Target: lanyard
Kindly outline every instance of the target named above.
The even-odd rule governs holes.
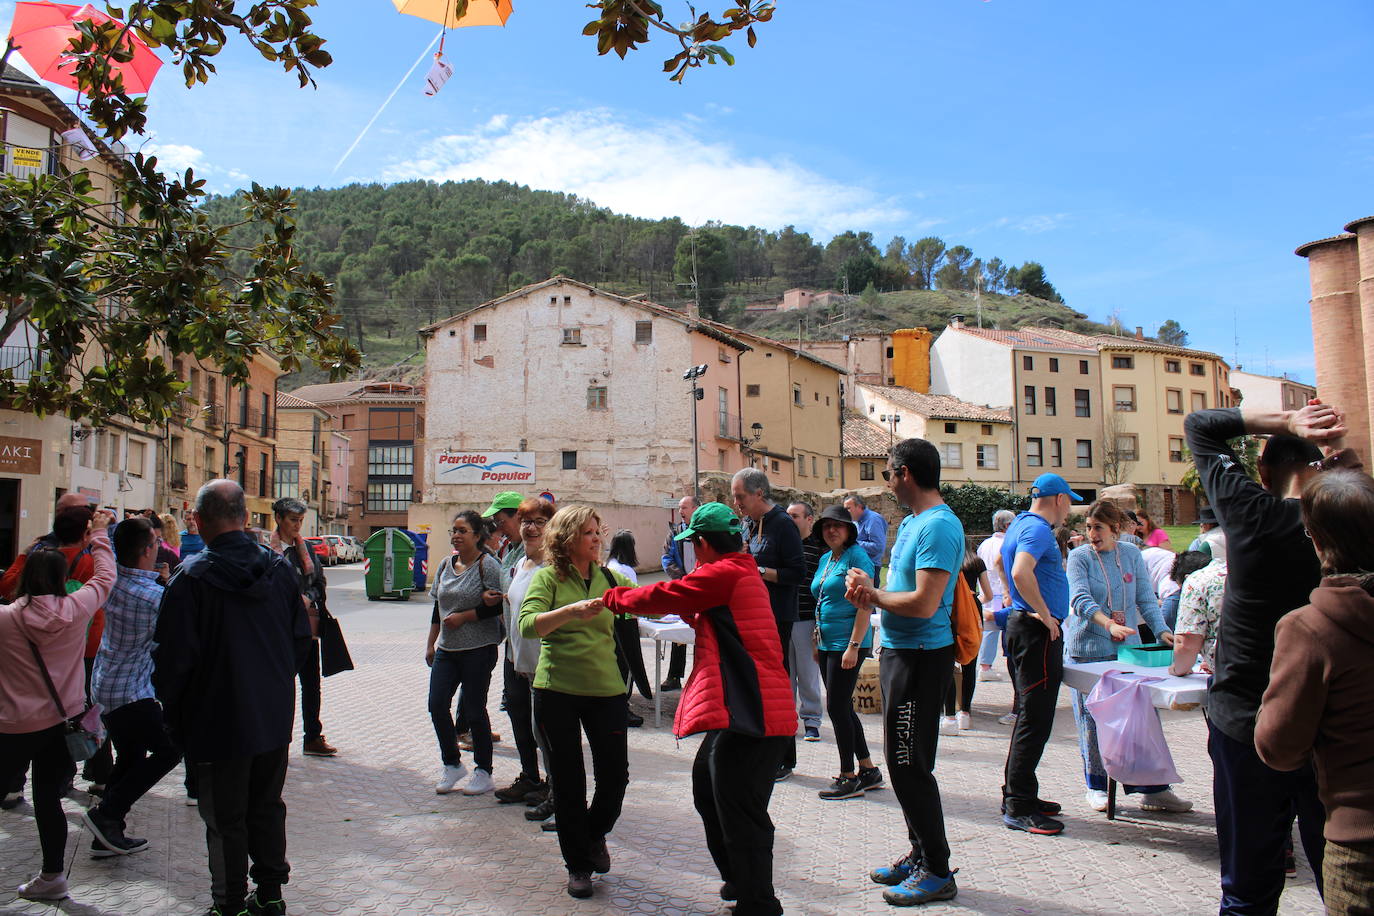
[[[1124,608],[1118,611],[1113,607],[1113,589],[1112,580],[1108,577],[1106,568],[1099,551],[1093,549],[1093,554],[1100,568],[1106,588],[1106,602],[1108,615],[1120,624],[1124,624]],[[1125,602],[1124,581],[1118,551],[1112,550],[1117,574],[1117,581],[1122,583],[1123,594],[1122,598],[1123,606]]]

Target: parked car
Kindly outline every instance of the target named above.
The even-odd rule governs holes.
[[[365,552],[363,542],[355,536],[344,536],[344,540],[348,542],[353,548],[355,560],[361,563],[365,558]]]
[[[304,538],[306,542],[313,549],[323,565],[332,566],[338,562],[336,548],[324,537],[317,536]]]
[[[323,536],[334,546],[338,563],[350,563],[360,558],[355,555],[355,551],[352,543],[345,537],[337,535],[327,535]]]

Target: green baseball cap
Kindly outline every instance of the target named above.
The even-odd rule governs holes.
[[[720,532],[738,534],[743,530],[740,520],[730,508],[720,502],[711,502],[703,505],[695,510],[685,530],[675,536],[675,540],[685,540],[703,532]]]
[[[488,508],[482,514],[482,518],[488,518],[503,510],[512,510],[517,509],[523,500],[523,496],[519,492],[506,491],[497,494]]]

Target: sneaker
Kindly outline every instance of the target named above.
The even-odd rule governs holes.
[[[556,818],[550,817],[541,824],[541,830],[544,832],[553,833],[557,832]]]
[[[873,869],[870,873],[870,879],[875,883],[883,885],[894,886],[900,884],[916,872],[916,867],[912,860],[910,852],[908,852],[890,865]]]
[[[279,895],[274,899],[264,899],[264,895],[261,890],[256,890],[245,903],[245,911],[252,916],[286,916],[286,908],[284,902]]]
[[[673,691],[680,690],[682,686],[680,678],[676,677],[669,677],[664,680],[660,686],[660,691]]]
[[[490,772],[481,768],[476,768],[467,784],[462,790],[462,794],[466,796],[474,796],[489,793],[496,788]]]
[[[862,797],[865,791],[861,784],[857,775],[851,776],[840,775],[834,778],[828,789],[819,791],[818,796],[825,800],[839,800]]]
[[[308,756],[331,757],[338,755],[338,750],[327,742],[323,735],[319,737],[307,740],[303,743],[303,754]]]
[[[3,799],[0,799],[0,809],[7,810],[11,810],[24,803],[25,798],[22,792],[12,792],[6,794]]]
[[[246,906],[237,909],[216,905],[206,912],[205,916],[251,916]]]
[[[99,806],[83,811],[82,818],[84,823],[91,831],[98,844],[111,853],[118,855],[127,855],[141,850],[147,847],[147,840],[126,837],[121,822],[104,814]]]
[[[1036,809],[1037,813],[1051,817],[1056,817],[1061,813],[1062,807],[1059,803],[1041,799],[1036,799]],[[1004,798],[1001,808],[1001,814],[1006,814],[1006,803]]]
[[[490,732],[490,738],[493,743],[501,743],[503,739],[501,734],[494,731],[494,730]]]
[[[958,730],[962,731],[971,729],[971,714],[965,711],[961,711],[956,714],[956,722]]]
[[[592,853],[593,871],[598,874],[605,874],[610,871],[611,863],[610,855],[604,837],[596,845]]]
[[[90,859],[101,859],[112,858],[133,853],[147,848],[149,844],[146,839],[125,836],[123,842],[124,848],[119,850],[112,849],[102,844],[100,840],[93,838],[90,847]]]
[[[549,783],[545,780],[539,783],[537,787],[528,793],[524,799],[525,805],[529,807],[536,807],[545,801],[549,796]]]
[[[638,728],[643,726],[644,722],[644,718],[633,711],[627,711],[627,725],[631,728]]]
[[[1141,811],[1159,811],[1173,813],[1184,813],[1193,810],[1193,803],[1180,798],[1169,788],[1162,791],[1143,795],[1140,804]]]
[[[533,791],[539,787],[540,783],[537,779],[531,779],[522,772],[510,786],[495,791],[494,796],[501,804],[511,804],[525,801],[526,797]]]
[[[1108,793],[1104,791],[1089,789],[1085,795],[1085,800],[1089,808],[1094,811],[1100,812],[1104,812],[1108,809],[1109,801]]]
[[[958,870],[952,870],[949,875],[942,877],[934,876],[923,868],[893,888],[883,892],[884,901],[896,906],[911,906],[953,899],[957,894],[957,885],[954,877]]]
[[[994,682],[1002,680],[1000,673],[993,669],[989,668],[980,670],[978,677],[978,681],[983,682]]]
[[[857,775],[860,786],[865,791],[884,788],[884,779],[881,769],[877,767],[859,767]]]
[[[1008,713],[999,717],[997,721],[1001,724],[1010,726],[1015,725],[1018,719],[1017,713]]]
[[[1297,878],[1297,865],[1293,849],[1287,849],[1284,855],[1284,867],[1285,877],[1289,879]]]
[[[590,873],[584,872],[570,872],[567,883],[567,891],[570,896],[580,899],[590,898],[594,892]]]
[[[722,884],[719,893],[721,899],[725,901],[736,901],[738,898],[738,893],[733,883],[727,881]]]
[[[939,734],[948,736],[953,735],[957,735],[959,730],[958,722],[954,716],[941,716],[939,724]]]
[[[804,733],[804,740],[810,742],[817,742],[821,740],[819,730],[817,726],[805,726]]]
[[[1034,835],[1054,836],[1062,833],[1064,826],[1062,822],[1038,813],[1028,815],[1016,816],[1008,814],[1003,814],[1002,819],[1005,826],[1009,829],[1025,831]]]
[[[18,896],[25,899],[38,901],[66,899],[69,895],[67,880],[64,874],[59,874],[51,878],[46,878],[41,874],[18,886]]]
[[[527,810],[524,814],[525,818],[530,821],[545,821],[553,816],[554,810],[554,800],[552,794],[548,794],[545,799],[535,806]]]
[[[448,794],[452,792],[457,783],[463,779],[467,773],[466,767],[461,763],[453,766],[445,765],[435,790],[437,794]]]
[[[458,745],[461,750],[472,751],[473,747],[469,731],[462,731],[457,736],[457,741]]]
[[[789,779],[793,774],[793,769],[784,764],[780,765],[774,776],[774,782],[780,782]]]

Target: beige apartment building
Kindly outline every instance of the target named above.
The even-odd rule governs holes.
[[[885,459],[893,442],[909,438],[922,438],[934,444],[941,453],[941,481],[952,484],[971,483],[1003,487],[1011,486],[1011,459],[1015,439],[1013,421],[1009,411],[970,403],[948,395],[925,394],[895,386],[873,386],[860,384],[855,386],[855,410],[871,426],[875,424],[880,435],[876,439],[871,429],[849,423],[856,446],[870,451],[885,438],[889,446],[879,452]],[[870,485],[869,469],[863,468],[867,455],[860,458],[858,480],[846,480],[845,486]],[[883,465],[879,462],[876,469],[880,472]]]
[[[318,405],[287,392],[277,394],[277,433],[273,488],[274,500],[292,496],[305,502],[307,510],[302,529],[306,537],[330,533],[328,526],[334,519],[337,507],[331,499],[329,442],[332,434],[332,419],[329,413]]]

